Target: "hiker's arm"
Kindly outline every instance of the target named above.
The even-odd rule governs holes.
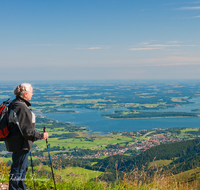
[[[22,110],[23,108],[19,110],[18,110],[17,114],[19,123],[20,125],[20,127],[22,131],[24,138],[31,141],[35,141],[38,140],[43,139],[43,132],[41,135],[39,132],[35,131],[35,123],[33,122],[34,120],[32,119],[32,115],[30,111],[31,110],[25,109],[27,110]]]

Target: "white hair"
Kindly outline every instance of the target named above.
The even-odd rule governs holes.
[[[17,96],[19,96],[23,98],[24,97],[24,93],[27,92],[31,91],[32,87],[31,84],[27,83],[22,83],[16,87],[14,91],[14,94]]]

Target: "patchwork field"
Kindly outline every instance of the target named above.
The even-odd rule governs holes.
[[[65,149],[82,148],[98,149],[102,149],[105,146],[111,144],[124,143],[122,142],[132,141],[132,138],[126,136],[118,135],[91,135],[87,133],[83,132],[77,132],[77,135],[79,135],[75,138],[57,139],[59,138],[49,138],[48,141],[51,146],[51,147],[56,146],[64,147]],[[38,147],[43,148],[47,147],[46,146],[46,142],[43,140],[39,141],[36,141],[35,143]],[[69,132],[57,131],[54,130],[53,133],[50,129],[50,131],[46,130],[48,131],[50,137],[53,134],[69,134]]]

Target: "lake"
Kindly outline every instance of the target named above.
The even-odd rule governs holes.
[[[110,119],[102,117],[101,118],[101,114],[111,113],[116,110],[127,110],[123,108],[115,108],[109,109],[105,111],[100,111],[87,109],[77,108],[71,108],[68,110],[74,110],[80,113],[52,113],[42,114],[49,118],[63,122],[69,122],[78,126],[86,126],[90,129],[92,133],[106,134],[112,131],[131,131],[146,130],[154,128],[164,128],[185,127],[200,128],[200,117],[180,118],[169,118],[147,119]],[[189,104],[179,107],[167,109],[157,110],[158,111],[164,111],[187,112],[191,112],[192,109],[200,109],[200,98],[195,98],[190,101],[196,104]],[[194,113],[200,113],[199,111]]]

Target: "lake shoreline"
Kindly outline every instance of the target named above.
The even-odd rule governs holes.
[[[195,127],[199,129],[200,117],[184,116],[157,117],[143,118],[110,118],[100,115],[105,114],[110,114],[117,110],[117,109],[121,110],[130,111],[121,107],[121,109],[117,108],[112,108],[105,111],[100,111],[88,109],[78,108],[70,108],[75,111],[79,111],[79,114],[61,112],[57,113],[38,113],[38,115],[42,115],[49,118],[63,122],[69,122],[77,126],[87,126],[91,133],[101,132],[103,134],[107,134],[112,131],[128,131],[147,130],[155,128],[161,128],[186,127],[190,126]],[[192,109],[200,109],[200,97],[189,100],[196,103],[188,104],[183,106],[170,109],[159,110],[159,112],[166,112],[170,111],[177,112],[191,112]],[[200,115],[200,112],[196,114]]]
[[[109,119],[118,119],[122,120],[133,119],[155,119],[168,118],[190,118],[195,117],[196,118],[200,116],[198,116],[194,117],[196,116],[181,116],[167,117],[152,117],[138,118],[113,118],[106,116],[102,116]]]

